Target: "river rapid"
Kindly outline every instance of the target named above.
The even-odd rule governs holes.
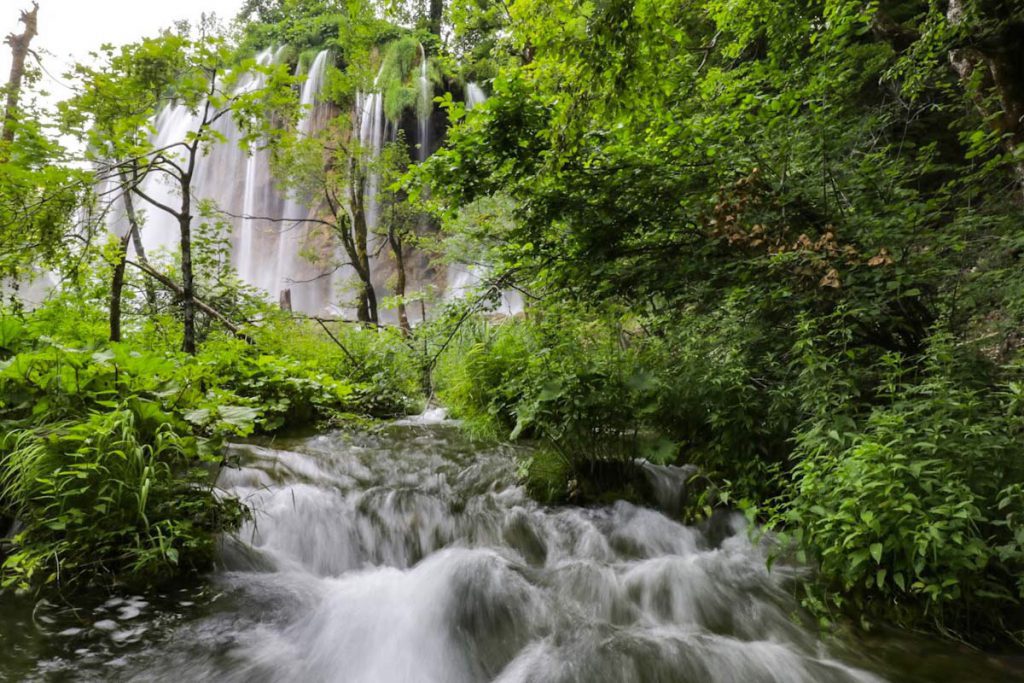
[[[1004,663],[932,641],[878,637],[853,643],[824,642],[802,617],[790,593],[806,570],[778,564],[768,571],[764,548],[752,541],[740,517],[721,516],[702,529],[681,525],[657,511],[624,503],[592,508],[539,506],[516,483],[517,449],[474,445],[436,411],[368,433],[340,432],[232,446],[241,467],[222,472],[220,487],[252,504],[257,514],[236,537],[224,539],[219,568],[205,581],[154,595],[101,599],[89,607],[7,600],[0,615],[0,680],[225,682],[652,683],[865,683],[877,681],[1015,681]]]

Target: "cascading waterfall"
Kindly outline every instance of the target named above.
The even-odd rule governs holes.
[[[701,528],[685,526],[657,510],[622,502],[600,507],[545,507],[532,502],[515,482],[517,448],[479,448],[433,411],[368,434],[338,433],[233,446],[242,467],[223,470],[218,485],[254,505],[255,517],[223,546],[220,565],[207,589],[187,589],[165,596],[113,598],[89,611],[28,604],[24,618],[37,626],[10,630],[21,642],[43,631],[55,656],[12,680],[103,680],[364,683],[878,683],[880,663],[867,655],[840,654],[792,616],[799,611],[787,585],[803,573],[778,561],[769,571],[764,547],[750,540],[741,517],[717,516]],[[916,681],[1004,681],[977,657]],[[647,471],[670,500],[677,500],[688,471],[653,467]]]
[[[358,99],[360,127],[359,141],[362,152],[372,161],[378,158],[384,145],[388,130],[388,124],[384,109],[383,94],[377,91],[380,73],[374,83],[375,92],[360,95]],[[371,232],[379,226],[379,207],[378,194],[380,177],[372,167],[366,178],[365,197],[365,209],[368,228]]]
[[[323,250],[323,242],[329,242],[329,238],[321,239],[322,227],[313,227],[300,221],[311,216],[308,204],[289,198],[285,203],[281,217],[294,220],[278,224],[277,241],[275,250],[277,279],[279,286],[290,290],[293,309],[313,314],[327,310],[331,302],[332,276],[324,274],[322,263],[311,263],[304,252]],[[301,117],[297,127],[301,136],[309,136],[316,132],[321,118],[321,104],[319,100],[324,84],[330,55],[330,51],[324,50],[317,55],[310,67],[300,95]]]
[[[308,230],[304,224],[290,226],[271,220],[286,217],[306,218],[307,210],[285,200],[275,185],[268,154],[265,150],[244,151],[239,145],[242,135],[231,117],[223,117],[214,128],[225,140],[199,159],[193,181],[193,192],[196,199],[209,200],[228,215],[238,217],[230,219],[233,264],[242,280],[261,289],[274,299],[285,286],[295,288],[300,310],[317,313],[329,301],[329,285],[302,287],[291,283],[309,278],[314,267],[300,254],[307,245]],[[176,253],[180,231],[175,217],[138,200],[137,208],[144,212],[143,244],[151,258],[163,251]],[[182,105],[170,105],[159,113],[154,122],[154,147],[161,148],[183,140],[199,123],[197,115]],[[306,106],[299,126],[308,135],[317,123],[316,103],[323,84],[329,54],[325,50],[316,57],[302,91],[302,104]],[[143,185],[143,191],[157,201],[173,207],[180,201],[178,189],[161,174],[152,174]],[[262,66],[277,63],[284,52],[283,48],[263,50],[255,59]],[[240,79],[238,90],[254,90],[263,86],[264,76],[253,73]],[[126,228],[124,212],[115,206],[111,221],[111,229],[121,235]]]
[[[419,87],[419,100],[417,110],[419,133],[419,139],[418,160],[423,163],[430,154],[430,130],[433,94],[433,88],[429,75],[429,64],[424,47],[421,43],[420,48],[421,59],[420,72],[418,83]]]
[[[239,276],[243,281],[261,286],[266,290],[273,285],[276,273],[271,272],[268,279],[266,271],[261,268],[255,247],[256,241],[257,219],[252,218],[258,214],[258,193],[261,188],[259,186],[261,170],[268,165],[264,153],[257,151],[249,155],[246,165],[243,206],[240,230],[236,252],[236,265]],[[239,90],[255,90],[263,86],[266,79],[261,74],[249,76]],[[269,50],[260,54],[256,61],[262,66],[267,66],[272,62],[274,55]]]
[[[336,300],[352,296],[344,290],[355,274],[351,266],[343,266],[328,274],[328,262],[338,251],[337,241],[322,228],[302,221],[310,216],[309,202],[284,197],[276,188],[267,151],[258,149],[248,153],[239,148],[241,133],[230,117],[223,117],[215,126],[224,139],[199,160],[193,182],[194,198],[210,200],[231,218],[229,222],[233,264],[242,280],[263,290],[275,302],[283,289],[289,289],[292,309],[312,314],[340,312]],[[388,140],[395,140],[399,122],[387,121],[382,94],[375,80],[373,92],[358,94],[356,116],[360,146],[371,160],[376,159]],[[377,234],[380,226],[379,174],[373,169],[366,178],[364,203],[371,248],[371,281],[379,293],[384,292],[394,269]],[[311,64],[301,91],[302,116],[298,125],[300,135],[312,135],[322,124],[325,110],[320,99],[330,59],[329,51],[321,51]],[[179,241],[179,227],[174,217],[139,200],[135,203],[144,216],[142,241],[151,259],[162,253],[176,254]],[[432,150],[432,90],[429,60],[421,44],[416,114],[417,159],[423,162]],[[154,145],[161,148],[182,140],[198,123],[196,115],[183,105],[169,105],[154,120]],[[147,179],[142,189],[155,200],[174,207],[179,199],[177,187],[156,173]],[[479,282],[478,275],[455,265],[448,276],[449,291],[455,295]],[[522,300],[515,292],[504,295],[500,311],[513,315],[522,309]],[[472,82],[466,88],[467,105],[470,109],[487,100],[482,89]],[[127,222],[122,208],[114,207],[110,221],[112,231],[123,235]],[[256,57],[260,65],[278,64],[284,48],[266,50]],[[264,85],[264,76],[254,73],[241,78],[238,89],[256,89]],[[386,320],[393,312],[381,311]]]

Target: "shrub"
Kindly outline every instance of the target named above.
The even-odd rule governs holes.
[[[889,356],[876,374],[881,378],[874,405],[865,408],[854,405],[810,418],[796,431],[795,467],[775,524],[793,530],[803,549],[818,562],[824,585],[812,592],[812,603],[823,609],[840,609],[861,615],[863,622],[892,617],[911,627],[928,620],[942,630],[967,633],[982,624],[990,630],[1021,628],[1020,601],[1024,599],[1024,534],[1021,530],[1020,482],[1024,476],[1024,458],[1019,439],[1019,417],[1014,417],[1013,392],[1007,388],[997,391],[972,386],[971,380],[958,376],[950,340],[936,337],[921,368],[912,374],[902,358]]]
[[[93,412],[79,420],[55,422],[40,427],[10,431],[0,442],[0,497],[4,512],[21,520],[22,528],[13,540],[14,551],[3,563],[3,585],[28,588],[51,583],[67,590],[94,584],[111,585],[121,582],[154,582],[207,568],[212,556],[214,534],[236,528],[242,517],[242,506],[236,501],[214,495],[210,465],[220,459],[212,443],[189,435],[186,426],[151,401],[132,399],[114,406],[108,413]]]

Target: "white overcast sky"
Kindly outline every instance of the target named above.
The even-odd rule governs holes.
[[[227,22],[235,17],[243,0],[37,0],[39,4],[39,34],[31,47],[47,52],[43,56],[45,69],[59,79],[73,62],[86,60],[89,53],[105,43],[122,44],[151,35],[181,19],[197,22],[203,13],[214,13]],[[31,9],[31,0],[0,0],[0,38],[11,33],[21,33],[23,25],[18,22],[20,9]],[[45,75],[41,87],[51,93],[51,99],[63,99],[71,93]],[[6,83],[10,68],[10,49],[0,41],[0,82]]]

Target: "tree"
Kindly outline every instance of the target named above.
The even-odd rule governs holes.
[[[679,445],[680,458],[728,481],[732,498],[788,500],[799,513],[794,520],[828,583],[819,602],[863,615],[893,605],[922,622],[935,613],[949,630],[1020,629],[1022,546],[1008,492],[1020,487],[1019,449],[1003,439],[1020,431],[997,396],[1018,391],[1024,320],[1020,205],[1022,19],[1020,3],[982,0],[942,3],[894,0],[872,3],[718,0],[696,4],[659,0],[516,0],[510,3],[506,37],[492,43],[487,59],[497,70],[487,105],[465,116],[454,102],[448,147],[426,163],[433,197],[458,242],[490,229],[490,219],[471,221],[477,208],[503,197],[512,203],[512,217],[487,256],[534,295],[544,330],[571,348],[589,342],[587,334],[565,340],[561,332],[589,311],[628,310],[626,350],[663,348],[669,360],[658,379],[672,396],[634,406],[637,412],[674,406],[645,426]],[[903,462],[911,485],[932,463],[942,463],[938,479],[957,482],[974,511],[928,503],[920,528],[944,528],[971,519],[973,540],[957,535],[935,553],[915,550],[902,514],[840,517],[856,504],[836,491],[900,490]],[[941,580],[943,558],[969,546],[975,554]],[[971,406],[970,433],[991,436],[983,449],[951,426],[969,423],[958,407]],[[614,392],[613,372],[588,387],[587,400]],[[456,36],[470,36],[477,22],[462,11],[454,12]],[[531,379],[514,372],[506,384],[522,396]],[[566,413],[574,414],[586,400],[564,399]],[[526,401],[511,415],[537,415]],[[553,415],[559,400],[536,399]],[[536,389],[550,383],[547,361]],[[635,376],[660,375],[649,366]]]
[[[399,134],[394,142],[386,144],[378,157],[376,168],[380,181],[378,199],[380,206],[380,223],[377,230],[384,238],[394,259],[396,268],[394,290],[400,327],[406,335],[411,332],[406,300],[407,292],[407,258],[409,249],[417,245],[417,225],[422,222],[423,214],[410,203],[408,195],[403,187],[403,182],[411,164],[408,145],[403,135]]]
[[[366,149],[357,138],[362,111],[356,106],[349,114],[335,117],[321,130],[306,134],[298,130],[278,141],[272,159],[275,173],[288,193],[301,205],[310,210],[310,216],[267,217],[282,223],[315,225],[326,228],[336,237],[344,253],[343,261],[332,265],[321,277],[326,277],[346,265],[354,271],[359,284],[356,305],[358,321],[378,323],[377,296],[372,282],[370,234],[366,208],[367,184],[374,158],[373,149]]]
[[[246,133],[242,143],[255,146],[274,134],[269,122],[277,114],[295,105],[291,77],[284,66],[261,66],[251,60],[232,66],[230,49],[222,38],[204,33],[194,40],[183,33],[169,33],[116,49],[104,48],[104,63],[98,68],[78,65],[74,72],[84,83],[81,93],[63,105],[65,127],[82,135],[88,142],[88,157],[98,166],[97,179],[109,184],[104,196],[125,203],[130,227],[120,241],[114,269],[111,303],[111,338],[120,338],[120,295],[129,240],[137,238],[141,227],[133,198],[176,219],[180,235],[180,300],[183,323],[183,349],[190,354],[196,351],[196,298],[192,232],[196,203],[192,182],[198,163],[212,145],[224,142],[217,123],[230,116]],[[162,107],[180,107],[192,117],[186,134],[158,148],[154,142],[154,118]],[[169,181],[176,190],[178,201],[173,205],[155,198],[146,188],[149,180]],[[240,80],[255,70],[264,74],[257,87],[239,87]]]
[[[33,10],[21,12],[20,20],[26,27],[21,35],[11,34],[6,37],[5,42],[11,47],[12,55],[12,64],[6,92],[7,96],[2,133],[2,140],[9,144],[14,141],[15,127],[19,100],[25,73],[25,62],[30,50],[31,41],[36,37],[38,29],[38,3],[33,2]]]
[[[74,269],[78,262],[70,257],[69,234],[76,231],[75,213],[84,205],[88,187],[86,175],[68,163],[67,154],[32,98],[27,97],[38,78],[38,71],[26,67],[26,56],[31,53],[30,44],[36,34],[38,6],[22,13],[21,20],[25,25],[23,34],[7,36],[7,43],[12,48],[12,69],[6,89],[6,104],[2,116],[2,134],[0,138],[0,284],[17,288],[26,281],[36,278],[42,270],[53,268]]]

